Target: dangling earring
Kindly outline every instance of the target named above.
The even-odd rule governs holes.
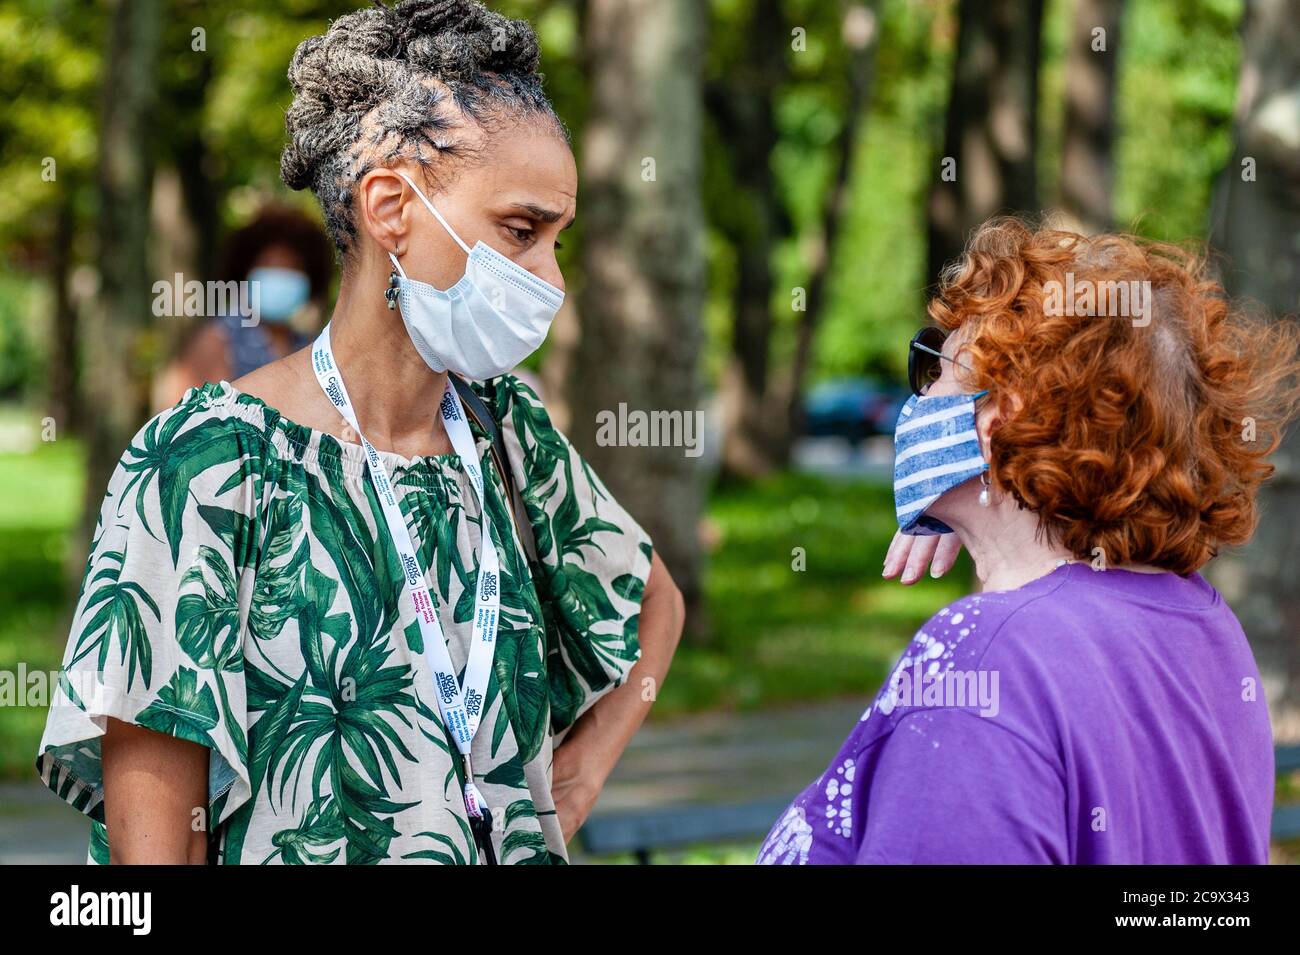
[[[990,504],[989,486],[988,472],[986,470],[981,472],[980,476],[981,480],[982,488],[979,495],[979,505],[987,508]]]
[[[390,274],[388,285],[384,293],[388,309],[392,310],[396,308],[399,294],[399,282],[397,270],[393,269]]]

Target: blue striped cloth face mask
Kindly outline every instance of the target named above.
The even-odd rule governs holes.
[[[894,488],[898,525],[905,534],[928,535],[947,533],[953,530],[937,519],[925,516],[925,512],[940,496],[986,470],[976,430],[975,402],[988,392],[910,397],[901,409],[895,432],[895,465]]]

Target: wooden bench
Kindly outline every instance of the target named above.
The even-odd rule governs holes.
[[[1272,822],[1272,836],[1275,841],[1294,839],[1300,839],[1300,803],[1275,807]],[[1278,747],[1276,751],[1276,772],[1278,777],[1300,771],[1300,745]]]
[[[588,820],[578,834],[583,851],[591,855],[607,855],[631,853],[639,864],[650,864],[652,852],[709,844],[739,842],[761,839],[790,804],[792,796],[734,804],[693,805],[604,814]],[[1274,840],[1300,839],[1300,804],[1275,807],[1271,833]],[[1276,749],[1276,771],[1279,776],[1300,770],[1300,746],[1287,746]]]

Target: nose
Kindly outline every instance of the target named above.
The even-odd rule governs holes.
[[[564,277],[553,250],[545,257],[545,261],[538,267],[530,270],[537,277],[556,287],[562,292],[566,289]]]

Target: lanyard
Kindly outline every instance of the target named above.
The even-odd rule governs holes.
[[[490,810],[474,782],[469,748],[479,724],[497,635],[499,611],[499,563],[492,537],[482,474],[474,438],[454,387],[449,379],[439,410],[449,438],[469,477],[481,507],[482,554],[477,580],[472,639],[463,688],[458,682],[432,598],[387,473],[375,448],[364,438],[333,354],[328,323],[313,345],[312,365],[323,391],[359,436],[389,532],[405,574],[405,585],[415,607],[424,647],[426,664],[433,677],[436,698],[445,723],[463,759],[465,775],[464,800],[472,822],[484,822]]]

